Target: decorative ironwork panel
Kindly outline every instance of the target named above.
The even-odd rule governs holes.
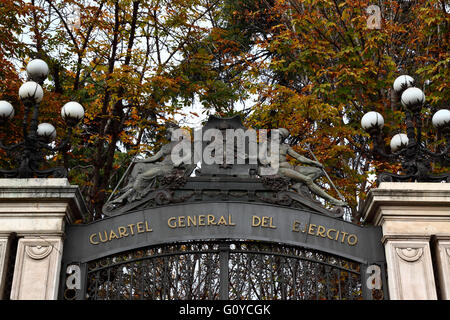
[[[362,290],[360,274],[360,264],[341,258],[297,247],[283,246],[272,244],[248,243],[239,243],[230,245],[235,249],[230,252],[230,299],[271,299],[293,299],[298,300],[327,299],[362,299]]]
[[[219,287],[218,275],[220,271],[219,262],[218,245],[213,243],[191,243],[185,244],[168,245],[133,251],[94,261],[88,264],[88,282],[86,298],[97,300],[145,299],[150,300],[159,299],[163,300],[172,299],[217,299]]]
[[[224,242],[210,241],[208,242],[189,242],[151,247],[127,252],[92,261],[87,264],[87,281],[85,298],[97,300],[142,299],[205,299],[209,300],[220,299],[362,299],[361,264],[331,255],[298,247],[270,243],[250,241],[236,241]]]

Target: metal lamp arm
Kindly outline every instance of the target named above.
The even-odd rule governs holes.
[[[3,142],[4,141],[0,140],[0,148],[8,151],[12,151],[24,145],[24,142],[19,143],[15,144],[12,144],[8,146],[3,144]]]
[[[447,156],[448,157],[449,152],[450,154],[450,150],[449,146],[446,146],[443,151],[442,151],[438,153],[431,151],[427,149],[424,149],[425,153],[434,158],[438,158]]]
[[[52,147],[47,144],[40,141],[39,142],[40,147],[41,147],[50,151],[54,152],[59,151],[65,148],[68,144],[72,135],[72,127],[69,127],[68,132],[66,136],[58,146],[54,147]]]
[[[447,143],[443,150],[440,152],[433,152],[425,148],[424,147],[424,152],[428,155],[434,159],[438,161],[445,162],[450,162],[450,141],[448,140],[447,139]]]
[[[379,139],[380,135],[378,131],[377,133],[371,134],[372,138],[374,142],[372,153],[377,154],[385,158],[390,162],[391,162],[397,159],[398,155],[401,154],[402,151],[401,151],[397,153],[386,153],[384,150],[383,146],[379,143]]]

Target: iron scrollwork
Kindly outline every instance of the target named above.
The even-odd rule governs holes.
[[[330,299],[358,300],[363,298],[363,289],[361,265],[350,260],[319,252],[298,247],[268,243],[245,241],[232,241],[226,242],[213,241],[209,242],[192,242],[150,247],[123,253],[89,262],[87,268],[87,285],[84,298],[91,300],[139,300],[202,299],[212,300],[217,299],[244,300],[265,299],[269,300],[278,299],[315,300]]]
[[[431,151],[427,146],[426,141],[423,141],[423,125],[422,108],[432,110],[430,106],[425,103],[425,94],[418,88],[414,87],[414,79],[406,74],[397,78],[394,83],[393,92],[397,103],[403,106],[405,114],[406,134],[396,134],[391,141],[391,153],[386,152],[383,140],[383,135],[381,129],[384,124],[384,120],[381,114],[373,111],[368,113],[362,118],[361,123],[363,127],[370,135],[374,143],[371,154],[380,156],[390,162],[394,163],[400,161],[402,169],[401,174],[386,172],[381,173],[378,177],[378,183],[383,182],[450,182],[450,173],[436,174],[432,174],[432,163],[439,163],[442,167],[446,167],[450,166],[450,111],[447,109],[442,109],[436,112],[433,117],[432,122],[444,139],[446,144],[437,146],[437,151]]]
[[[408,145],[398,151],[390,153],[385,152],[383,145],[380,143],[381,137],[379,129],[372,131],[374,143],[374,147],[373,151],[389,161],[394,162],[400,160],[402,168],[402,174],[398,174],[387,172],[381,173],[378,178],[378,182],[405,182],[409,181],[428,182],[439,182],[443,181],[450,182],[450,173],[438,174],[432,174],[432,167],[430,163],[437,162],[444,166],[450,166],[450,129],[444,131],[444,135],[446,140],[446,144],[440,152],[434,152],[426,148],[422,139],[422,120],[420,112],[415,112],[414,115],[411,111],[405,110],[408,142]]]
[[[6,178],[46,178],[50,177],[59,178],[67,177],[67,169],[63,167],[46,168],[42,168],[45,161],[46,152],[54,153],[67,150],[74,126],[84,118],[84,109],[78,102],[69,102],[64,105],[61,111],[61,115],[68,126],[67,137],[57,146],[52,146],[51,143],[56,137],[56,129],[50,123],[44,123],[38,124],[40,103],[44,94],[42,86],[48,74],[49,69],[46,63],[40,59],[34,59],[27,66],[27,72],[29,80],[22,85],[19,90],[19,96],[23,103],[24,107],[24,113],[22,125],[23,137],[23,141],[18,143],[7,145],[0,139],[0,148],[14,156],[18,165],[15,169],[6,169],[0,168],[0,175]],[[14,116],[14,108],[8,101],[0,100],[0,125],[3,125]]]

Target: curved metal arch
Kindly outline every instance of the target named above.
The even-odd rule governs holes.
[[[117,286],[124,281],[132,282],[140,277],[142,286],[156,288],[138,296],[145,298],[152,297],[151,292],[159,292],[161,299],[169,299],[175,288],[160,283],[173,283],[172,276],[178,273],[183,281],[176,282],[178,287],[188,288],[189,275],[200,268],[192,269],[194,265],[211,266],[210,271],[201,273],[214,280],[211,284],[211,289],[205,289],[210,295],[201,298],[213,299],[219,297],[233,299],[238,296],[250,299],[252,290],[249,285],[255,285],[260,273],[272,271],[263,268],[278,260],[273,267],[280,272],[279,276],[285,280],[280,286],[290,289],[282,292],[299,292],[296,288],[304,284],[293,270],[303,270],[305,274],[315,275],[319,269],[323,271],[325,282],[329,280],[324,268],[335,271],[327,275],[332,277],[339,272],[348,272],[358,278],[361,285],[367,280],[366,268],[374,263],[383,269],[385,260],[380,227],[363,227],[338,219],[309,211],[259,203],[229,202],[213,202],[185,203],[162,207],[148,208],[112,217],[88,224],[67,226],[63,260],[63,270],[75,270],[69,266],[80,266],[80,289],[69,291],[64,286],[67,276],[61,275],[61,297],[86,299],[86,292],[95,295],[99,295],[88,288],[97,281],[105,294],[106,286]],[[322,256],[356,263],[361,270],[355,273],[331,263],[316,261],[310,257],[296,255],[295,250],[299,252],[313,252]],[[146,264],[158,273],[152,277],[145,276],[139,270],[132,279],[122,268],[133,270]],[[189,248],[190,254],[185,254],[184,250],[170,250],[165,253],[164,248],[180,248],[184,245],[192,246],[197,243],[203,244],[209,248]],[[253,250],[247,247],[229,247],[241,243],[260,245]],[[371,299],[370,290],[362,286],[363,298]],[[341,234],[354,235],[349,244],[342,236],[338,237],[338,230]],[[197,225],[187,225],[187,216],[192,218],[197,217]],[[151,257],[143,252],[157,247],[160,252],[152,252]],[[217,285],[228,280],[233,289]],[[118,275],[113,282],[104,280],[114,274]],[[216,223],[206,224],[209,215]],[[133,253],[142,254],[133,258],[126,256]],[[173,272],[164,271],[163,267],[172,268]],[[220,216],[225,224],[217,225]],[[290,294],[284,294],[277,298],[288,298]],[[201,289],[185,289],[199,293]],[[175,264],[186,268],[173,269]],[[384,284],[382,292],[381,296],[386,295]],[[92,268],[100,260],[103,264]],[[204,223],[199,225],[201,214]],[[264,297],[263,293],[258,292],[257,296]],[[314,286],[309,279],[308,286]],[[322,288],[322,284],[317,284],[318,288]],[[114,257],[113,265],[109,262]],[[162,292],[158,288],[166,288]]]

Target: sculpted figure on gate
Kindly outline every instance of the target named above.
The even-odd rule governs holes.
[[[332,197],[314,182],[323,175],[329,179],[321,163],[298,154],[285,140],[289,135],[289,131],[283,128],[271,131],[270,144],[266,144],[267,140],[267,130],[261,129],[259,143],[249,135],[247,144],[244,132],[241,140],[232,135],[228,136],[228,131],[224,136],[220,136],[225,130],[242,130],[242,124],[234,119],[225,119],[213,118],[211,123],[207,123],[200,132],[200,144],[196,139],[192,140],[189,131],[176,130],[180,128],[172,123],[167,124],[167,143],[153,156],[133,162],[122,178],[127,178],[126,183],[113,198],[107,201],[103,208],[103,213],[108,216],[119,214],[140,208],[190,201],[206,200],[211,201],[234,199],[241,201],[259,199],[265,202],[288,206],[313,209],[332,216],[341,216],[344,212],[342,208],[346,203]],[[324,199],[329,203],[338,207],[336,212],[325,209],[319,201],[313,198],[312,194]],[[231,164],[215,163],[209,164],[211,159],[215,160],[214,156],[223,161],[227,159],[236,160]],[[227,146],[230,141],[241,141],[241,149]],[[199,161],[194,155],[199,155],[201,166],[196,172],[195,178],[190,176]],[[204,137],[211,128],[218,135],[209,140]],[[288,156],[293,157],[300,164],[291,164],[288,160]],[[207,161],[205,157],[213,157]],[[244,160],[239,162],[239,156]],[[199,146],[198,151],[194,146]],[[256,144],[252,148],[251,143]],[[226,129],[221,131],[217,128]],[[331,185],[335,188],[331,180]]]
[[[323,165],[316,161],[307,158],[299,154],[295,151],[286,143],[284,141],[289,135],[289,131],[283,127],[279,129],[279,150],[269,150],[268,154],[274,152],[278,152],[279,165],[277,174],[282,177],[289,179],[292,183],[291,188],[301,195],[302,193],[301,187],[305,186],[313,193],[335,205],[340,206],[346,205],[346,203],[340,200],[335,199],[319,187],[314,181],[323,175]],[[286,160],[288,155],[299,161],[303,165],[293,165]],[[304,166],[305,164],[310,166]]]
[[[160,150],[153,156],[140,160],[135,160],[133,169],[129,175],[127,185],[120,190],[117,196],[110,201],[108,201],[106,205],[113,206],[125,203],[123,202],[129,203],[143,198],[151,191],[155,190],[158,186],[158,179],[172,174],[182,176],[188,176],[193,170],[196,167],[190,164],[186,165],[183,163],[175,164],[172,160],[171,154],[173,149],[179,142],[177,141],[172,141],[172,135],[174,131],[179,128],[177,125],[170,123],[167,124],[167,134],[166,138],[170,141],[162,146]]]

